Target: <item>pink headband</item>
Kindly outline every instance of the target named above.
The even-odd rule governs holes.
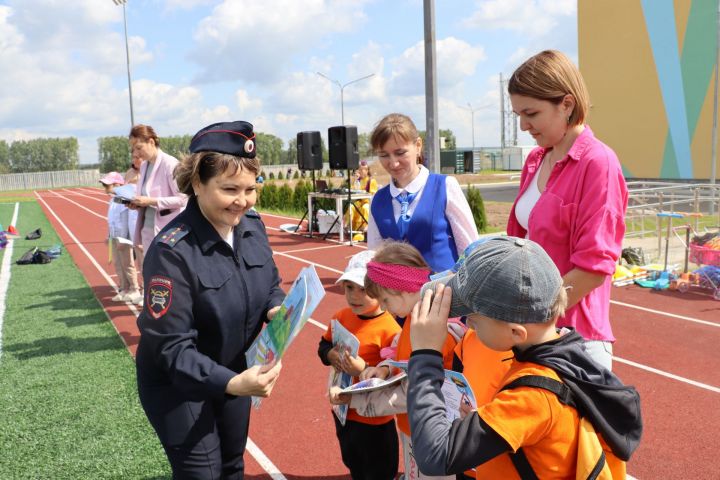
[[[367,264],[367,276],[375,283],[384,288],[412,293],[419,292],[424,284],[428,281],[431,270],[429,269],[390,264],[372,261]]]

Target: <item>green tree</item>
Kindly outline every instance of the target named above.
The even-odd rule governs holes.
[[[451,130],[447,129],[440,129],[439,132],[439,137],[445,137],[445,150],[456,150],[456,138],[454,134]]]
[[[438,132],[440,137],[445,137],[445,150],[456,150],[456,138],[452,130],[448,129],[440,129]],[[426,131],[420,131],[419,134],[423,141],[423,148],[426,148]]]
[[[185,155],[189,154],[189,148],[192,137],[191,135],[184,135],[178,136],[159,137],[159,145],[162,151],[178,159]]]
[[[0,174],[5,173],[9,173],[10,171],[9,151],[9,147],[6,141],[0,139]]]
[[[44,138],[16,141],[11,144],[8,154],[8,158],[11,172],[16,173],[69,170],[77,169],[79,164],[78,143],[75,137],[67,138]]]
[[[468,184],[467,193],[467,198],[473,217],[475,223],[479,232],[482,233],[486,231],[488,226],[487,218],[483,199],[480,190],[469,185]]]
[[[256,132],[256,145],[258,157],[260,158],[262,164],[267,165],[276,165],[280,164],[284,156],[283,153],[283,141],[277,136],[260,132]]]
[[[370,143],[370,133],[362,133],[358,135],[358,151],[361,159],[364,158],[373,156],[374,152]]]
[[[100,171],[104,173],[112,171],[124,172],[130,167],[131,159],[131,154],[129,144],[128,137],[116,136],[104,137],[98,138],[98,157],[100,161]]]
[[[295,164],[298,162],[297,149],[297,138],[293,138],[288,141],[288,147],[285,152],[285,157],[283,161],[284,164]]]

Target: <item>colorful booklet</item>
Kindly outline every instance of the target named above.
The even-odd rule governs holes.
[[[296,337],[324,296],[325,292],[313,264],[302,269],[289,291],[278,311],[256,339],[245,354],[248,368],[257,365],[264,365],[282,357],[289,346]],[[261,397],[253,397],[253,404],[257,409],[261,402]]]
[[[360,345],[359,340],[336,319],[331,319],[332,344],[341,355],[345,352],[354,357],[357,356]],[[329,387],[337,386],[343,389],[351,385],[353,380],[351,375],[342,371],[338,371],[331,367],[329,378]],[[348,409],[348,405],[333,405],[332,409],[341,424],[345,425]]]
[[[399,373],[386,379],[374,378],[367,379],[351,385],[343,389],[341,393],[348,394],[365,393],[389,387],[398,383],[408,376],[405,371],[400,371]]]
[[[446,369],[444,382],[441,388],[444,397],[446,409],[446,414],[449,421],[452,421],[460,417],[460,409],[463,404],[473,409],[477,408],[477,403],[469,383],[462,373]],[[406,373],[409,365],[407,361],[399,361],[387,360],[383,363],[397,368]]]

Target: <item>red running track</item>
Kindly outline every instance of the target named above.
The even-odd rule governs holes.
[[[720,441],[720,363],[717,351],[720,344],[720,302],[713,300],[705,290],[682,294],[675,292],[656,292],[630,286],[613,289],[611,316],[616,337],[614,370],[626,383],[636,385],[641,395],[645,428],[642,444],[628,465],[630,475],[641,479],[674,478],[719,479],[720,460],[715,447]],[[344,306],[344,297],[334,282],[344,268],[348,257],[362,248],[285,233],[278,226],[298,220],[263,214],[276,261],[286,290],[302,267],[313,262],[328,294],[301,333],[283,360],[283,372],[271,398],[264,400],[260,410],[253,410],[247,459],[247,479],[349,479],[341,460],[330,411],[326,398],[327,368],[321,365],[316,353],[319,338],[333,313]],[[115,277],[113,269],[107,262],[107,248],[105,244],[107,198],[99,189],[82,188],[36,192],[39,202],[131,353],[135,351],[139,336],[132,307],[111,302]]]

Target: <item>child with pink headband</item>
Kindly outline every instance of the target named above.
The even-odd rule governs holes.
[[[428,282],[431,270],[418,250],[408,243],[387,240],[377,251],[372,261],[367,264],[367,273],[365,279],[365,291],[368,296],[378,299],[383,308],[403,321],[403,328],[394,341],[395,348],[393,360],[408,361],[413,348],[410,343],[410,314],[414,306],[420,299],[420,292],[423,285]],[[363,394],[341,395],[331,389],[330,394],[330,401],[337,404],[347,403],[359,414],[365,416],[377,416],[396,414],[403,451],[405,470],[405,480],[435,479],[455,479],[455,476],[424,476],[418,469],[412,450],[406,404],[407,381],[403,381],[396,387]],[[452,366],[455,346],[462,333],[458,336],[455,332],[455,323],[446,337],[443,349],[444,367],[449,370]],[[376,377],[387,378],[391,372],[388,366],[368,367],[361,375],[361,379]]]

